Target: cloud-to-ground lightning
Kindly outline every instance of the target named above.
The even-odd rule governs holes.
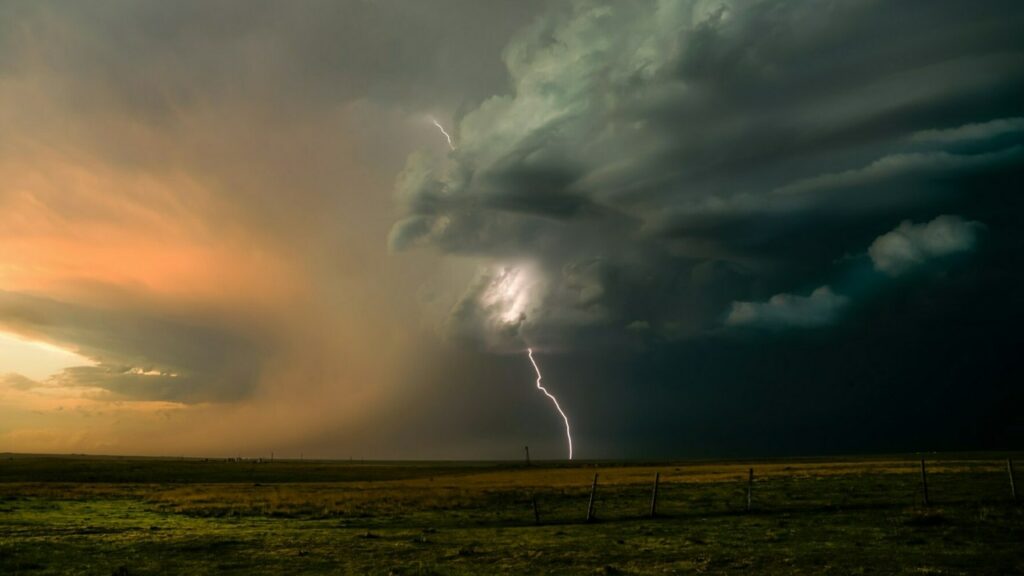
[[[528,348],[528,356],[533,367],[537,375],[536,387],[544,393],[553,402],[556,409],[559,413],[564,421],[568,443],[569,456],[569,460],[573,460],[573,447],[569,420],[563,410],[562,410],[556,397],[550,393],[547,389],[541,385],[542,377],[539,367],[532,354],[532,348]]]
[[[431,118],[432,123],[439,129],[446,139],[449,146],[451,150],[455,150],[452,138],[442,125],[435,119]]]

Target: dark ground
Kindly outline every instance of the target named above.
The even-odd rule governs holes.
[[[380,463],[308,461],[253,461],[0,455],[0,574],[495,574],[672,574],[676,573],[841,574],[1024,574],[1024,508],[1012,502],[1004,454],[962,454],[928,456],[930,506],[924,506],[918,457],[802,459],[747,462],[599,463],[522,465],[505,463]],[[584,521],[593,473],[599,473],[594,522]],[[648,518],[654,472],[661,474],[657,518]],[[747,471],[755,469],[751,511],[746,511]],[[536,525],[531,503],[536,496],[541,523]]]

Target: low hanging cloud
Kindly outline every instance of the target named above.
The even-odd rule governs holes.
[[[477,285],[470,286],[454,311],[454,323],[488,347],[499,333],[570,348],[646,337],[699,335],[729,317],[734,324],[821,325],[833,321],[847,300],[824,287],[809,296],[790,295],[793,286],[820,284],[844,255],[858,253],[897,219],[955,211],[968,201],[984,212],[997,203],[996,180],[1024,163],[1024,133],[1021,129],[1024,72],[1019,31],[1024,17],[1012,2],[989,2],[966,13],[955,5],[926,2],[821,3],[812,1],[713,0],[640,2],[587,2],[551,10],[514,38],[503,53],[512,88],[462,115],[452,129],[458,148],[442,157],[412,156],[397,183],[397,197],[405,213],[390,233],[392,250],[431,247],[444,253],[477,259],[484,271],[525,259],[544,277],[544,285],[514,323],[503,323]],[[874,250],[886,272],[902,271],[906,258],[931,257],[931,243],[912,239],[913,252],[899,256],[885,239]],[[598,262],[579,289],[576,271]],[[759,304],[761,294],[779,295]]]
[[[825,326],[833,323],[850,302],[848,297],[834,293],[829,286],[823,286],[816,289],[808,296],[802,296],[791,294],[779,294],[772,296],[767,302],[734,302],[724,323],[729,326],[744,326],[770,328],[811,328]]]
[[[867,250],[876,269],[891,276],[899,276],[939,259],[970,252],[974,249],[978,241],[978,235],[983,226],[977,222],[967,221],[957,216],[942,215],[927,223],[917,224],[907,221],[902,222],[897,228],[877,238]]]
[[[67,388],[84,388],[104,392],[112,400],[156,400],[186,404],[238,401],[253,393],[258,383],[261,368],[259,344],[244,336],[242,326],[218,325],[212,318],[184,320],[160,318],[152,312],[104,309],[62,302],[47,298],[0,291],[0,328],[23,334],[37,340],[58,344],[74,350],[94,364],[66,368],[51,378],[52,384]]]
[[[890,277],[896,277],[921,268],[940,263],[952,256],[970,253],[976,246],[979,231],[985,227],[977,222],[967,221],[958,216],[942,215],[926,223],[916,224],[906,220],[896,228],[876,238],[866,251],[874,270]],[[724,321],[725,326],[736,327],[748,326],[767,328],[812,328],[833,324],[841,318],[842,312],[852,303],[851,295],[834,292],[827,284],[815,290],[807,296],[784,293],[776,294],[766,301],[734,301]],[[870,298],[879,287],[873,283],[846,279],[858,299]],[[865,290],[870,285],[874,290]]]

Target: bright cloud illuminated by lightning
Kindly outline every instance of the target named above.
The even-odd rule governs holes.
[[[493,313],[492,319],[501,324],[513,324],[524,320],[531,298],[536,283],[529,271],[524,266],[501,268],[493,278],[491,284],[481,297],[481,303],[485,309]]]
[[[537,319],[537,311],[546,296],[546,277],[530,262],[506,262],[495,266],[480,268],[474,280],[467,291],[452,308],[447,325],[448,335],[471,345],[478,345],[493,351],[520,352],[526,347],[525,336]]]

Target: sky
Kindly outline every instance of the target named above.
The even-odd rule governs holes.
[[[1024,12],[1016,0],[680,0],[592,1],[360,0],[269,2],[0,0],[0,452],[407,459],[518,459],[527,444],[534,459],[566,459],[565,422],[536,384],[529,349],[571,424],[576,458],[686,458],[1021,448],[1024,443],[1024,371],[1017,360],[1024,295]]]

